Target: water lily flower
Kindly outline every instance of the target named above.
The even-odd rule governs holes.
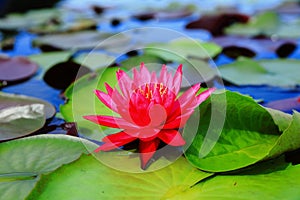
[[[215,89],[211,88],[197,95],[200,88],[200,83],[193,86],[186,91],[182,95],[178,95],[181,86],[182,78],[182,65],[180,65],[174,75],[168,71],[166,65],[163,65],[159,76],[154,72],[150,73],[146,66],[142,63],[139,70],[133,68],[133,79],[128,76],[124,71],[118,69],[117,74],[118,84],[119,88],[112,88],[110,85],[106,84],[107,93],[95,89],[95,93],[102,103],[120,116],[110,116],[96,115],[84,116],[84,118],[100,125],[122,129],[119,133],[108,135],[101,140],[105,143],[95,150],[95,152],[112,150],[120,147],[137,140],[139,144],[138,149],[140,154],[141,168],[145,169],[161,143],[172,146],[181,146],[185,145],[185,141],[179,131],[180,128],[183,128],[189,118],[199,104],[208,98]]]

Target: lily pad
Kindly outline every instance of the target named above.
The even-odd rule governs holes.
[[[97,31],[80,31],[82,32],[71,33],[59,34],[55,34],[38,37],[32,41],[34,45],[40,47],[46,45],[57,49],[66,50],[77,50],[98,48],[103,49],[112,46],[120,46],[124,45],[129,42],[129,37],[125,35],[121,34],[102,33]],[[106,40],[111,37],[113,37],[112,39]]]
[[[29,78],[35,74],[37,72],[38,66],[37,64],[31,61],[24,57],[15,57],[11,58],[7,57],[0,57],[0,81],[5,81],[9,83],[12,82],[21,81]]]
[[[13,30],[25,28],[29,28],[43,23],[54,17],[60,16],[59,15],[59,11],[56,9],[42,9],[40,10],[36,10],[30,11],[24,14],[13,13],[8,15],[4,18],[0,19],[0,29],[5,30]]]
[[[0,140],[7,140],[14,139],[20,137],[25,136],[36,131],[41,128],[42,128],[45,123],[44,110],[44,106],[40,104],[29,104],[31,105],[17,106],[5,108],[0,110],[0,126],[1,124],[0,133]]]
[[[234,23],[240,22],[241,23],[245,23],[249,20],[249,16],[243,14],[237,13],[222,13],[224,14],[212,15],[207,15],[201,16],[201,18],[197,20],[188,23],[185,27],[185,28],[190,29],[204,29],[209,31],[213,36],[217,36],[225,34],[224,33],[224,29]]]
[[[185,159],[181,157],[174,163],[165,168],[156,171],[145,173],[129,173],[117,171],[102,164],[92,157],[82,156],[79,160],[61,168],[51,174],[43,176],[39,183],[29,196],[27,200],[34,199],[48,199],[54,196],[58,199],[109,199],[150,199],[169,199],[189,189],[199,181],[213,174],[200,171],[190,165]],[[126,163],[127,157],[119,164]],[[131,159],[139,159],[138,158],[128,158]],[[157,162],[153,164],[154,166]]]
[[[36,185],[40,179],[42,174],[46,174],[55,170],[64,164],[69,163],[79,158],[82,153],[88,153],[87,149],[96,147],[93,144],[85,140],[69,136],[61,135],[40,135],[2,143],[0,145],[0,158],[5,164],[0,165],[0,188],[1,198],[5,199],[24,200],[26,197]]]
[[[286,112],[291,112],[293,110],[299,110],[300,112],[300,97],[292,97],[294,98],[289,98],[273,101],[269,102],[263,105],[266,107],[267,107],[279,110]]]
[[[205,171],[220,172],[234,170],[248,166],[264,159],[269,153],[276,143],[280,135],[280,132],[272,117],[267,110],[259,105],[251,98],[232,92],[227,91],[226,94],[226,99],[227,103],[225,104],[224,100],[220,94],[213,94],[211,99],[212,99],[213,104],[208,101],[206,101],[200,105],[200,119],[201,119],[196,136],[191,145],[185,153],[188,160],[195,166]],[[224,125],[220,130],[209,127],[210,123],[212,110],[215,112],[220,112],[219,117],[226,119]],[[219,138],[212,135],[205,135],[208,133],[208,129],[213,129],[214,134],[219,134]],[[190,129],[195,130],[187,124],[187,125],[184,131],[188,133]],[[210,144],[214,144],[213,148],[207,151],[206,147]],[[226,108],[226,112],[221,112],[221,111]]]
[[[249,57],[253,57],[262,53],[272,53],[276,52],[276,54],[280,57],[286,57],[293,53],[297,46],[296,42],[291,40],[285,40],[279,39],[275,41],[272,40],[267,38],[261,39],[248,38],[244,37],[236,36],[224,36],[222,37],[218,37],[213,39],[212,41],[219,45],[223,47],[223,51],[222,52],[229,57],[236,59],[237,57],[242,56]]]
[[[265,60],[254,61],[250,59],[244,58],[239,58],[237,61],[226,65],[220,66],[219,70],[223,79],[232,83],[236,85],[267,85],[281,87],[294,87],[300,84],[300,60],[287,59]]]
[[[94,73],[86,75],[76,81],[71,85],[67,89],[64,94],[67,100],[66,104],[65,104],[60,107],[60,111],[62,115],[67,122],[76,122],[80,133],[83,135],[92,139],[99,140],[105,135],[103,131],[106,128],[90,122],[84,119],[83,116],[88,115],[98,114],[107,115],[112,115],[112,111],[103,104],[96,96],[93,91],[96,89],[103,91],[106,91],[104,83],[107,83],[113,87],[117,84],[116,72],[119,68],[114,67],[110,68],[102,69]],[[108,131],[111,129],[107,129]]]
[[[21,106],[33,104],[42,104],[44,107],[45,118],[48,119],[52,118],[55,115],[56,111],[54,106],[50,103],[41,99],[27,96],[23,95],[17,95],[13,94],[3,93],[0,92],[0,109],[10,108],[16,106]]]
[[[233,35],[239,35],[251,37],[260,35],[264,35],[273,38],[271,37],[280,38],[294,38],[296,39],[300,37],[300,29],[299,24],[300,26],[300,21],[296,20],[289,22],[284,21],[280,19],[277,13],[269,11],[258,15],[250,19],[248,23],[244,24],[237,23],[225,29],[226,34]]]
[[[250,36],[265,35],[269,36],[277,32],[276,31],[276,30],[279,23],[278,15],[274,12],[269,11],[271,12],[265,12],[256,16],[252,17],[246,24],[237,23],[227,28],[226,28],[225,32],[228,34],[233,35],[239,35]]]
[[[114,62],[116,58],[113,56],[108,55],[103,53],[93,52],[91,53],[83,53],[76,57],[75,56],[74,62],[85,66],[92,70],[96,70],[103,67],[107,67],[113,63],[115,63]]]
[[[169,43],[161,43],[149,44],[145,49],[145,53],[155,55],[167,61],[176,61],[180,62],[185,61],[190,59],[188,58],[205,59],[209,59],[216,56],[217,55],[222,51],[221,47],[214,43],[206,42],[202,42],[198,40],[194,40],[182,38],[181,38],[174,40]]]
[[[97,25],[96,21],[92,19],[87,19],[83,18],[77,19],[73,21],[66,21],[59,19],[53,18],[55,19],[50,19],[47,21],[43,23],[33,27],[29,28],[29,31],[33,33],[40,34],[49,34],[71,32],[75,32],[85,30],[91,30],[96,29]]]
[[[29,60],[30,60],[38,64],[43,70],[44,71],[40,74],[40,78],[45,74],[43,73],[49,69],[49,68],[58,63],[66,61],[71,57],[74,52],[70,51],[59,51],[57,52],[50,52],[38,54],[36,54],[28,56]]]
[[[165,61],[159,57],[155,55],[141,54],[143,55],[134,56],[127,59],[121,62],[120,65],[123,68],[127,69],[131,69],[135,67],[140,66],[140,65],[142,62],[146,64],[147,66],[147,63],[152,63],[161,64]]]
[[[300,165],[293,166],[283,162],[283,161],[273,161],[256,166],[252,169],[236,175],[219,175],[201,182],[185,192],[180,194],[172,199],[197,199],[216,200],[220,199],[225,200],[239,199],[248,200],[259,199],[272,200],[279,199],[294,200],[299,198],[300,194]]]

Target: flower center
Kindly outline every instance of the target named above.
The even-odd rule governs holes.
[[[136,91],[137,93],[137,91],[145,97],[146,99],[150,100],[154,97],[153,96],[154,93],[157,89],[160,95],[161,96],[165,95],[167,93],[168,89],[167,87],[162,84],[164,83],[149,83],[148,85],[148,83],[144,85],[139,87]]]

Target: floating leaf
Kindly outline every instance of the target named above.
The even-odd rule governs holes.
[[[300,69],[299,71],[300,61],[298,60],[287,59],[265,60],[255,61],[250,59],[244,58],[240,58],[235,62],[221,66],[219,68],[221,75],[225,80],[230,82],[236,85],[267,85],[283,87],[294,87],[300,84]]]
[[[248,23],[244,24],[236,23],[229,27],[225,30],[227,34],[234,35],[254,36],[261,35],[271,35],[275,33],[278,25],[279,21],[277,14],[273,12],[265,12],[263,13],[258,15],[250,19]]]
[[[252,169],[236,175],[219,175],[201,182],[185,192],[180,194],[171,199],[189,199],[194,200],[198,199],[215,200],[221,199],[224,200],[240,199],[247,200],[259,199],[272,200],[278,199],[293,200],[298,199],[300,195],[300,165],[295,166],[289,165],[287,163],[275,161],[264,163],[257,166]]]
[[[13,94],[3,93],[0,92],[0,109],[10,108],[11,107],[28,105],[35,104],[40,104],[44,105],[44,111],[46,119],[50,119],[51,118],[55,115],[56,111],[53,105],[48,102],[41,99],[27,96],[23,95],[17,95]]]
[[[300,128],[300,113],[295,111],[292,117],[292,121],[289,125],[283,132],[272,149],[267,157],[274,157],[279,155],[285,152],[292,151],[297,149],[300,148],[300,136],[299,132]]]
[[[191,145],[185,153],[188,160],[195,166],[206,171],[218,172],[234,170],[248,166],[257,162],[265,158],[273,147],[278,139],[280,135],[277,125],[275,124],[271,115],[262,107],[249,97],[243,96],[237,93],[227,91],[226,94],[226,101],[222,95],[223,94],[216,94],[211,96],[211,103],[206,101],[200,105],[200,124],[196,136]],[[224,119],[224,126],[218,129],[214,123],[212,116],[212,112],[217,113],[218,120]],[[191,129],[192,132],[195,128],[187,124],[184,130],[185,134],[188,134]]]
[[[24,57],[16,57],[12,58],[6,57],[0,57],[0,81],[12,82],[21,81],[26,79],[29,78],[35,74],[38,68],[37,64],[31,61]]]
[[[201,16],[201,18],[197,20],[188,23],[185,27],[185,28],[190,29],[204,29],[209,31],[212,35],[216,36],[223,35],[224,33],[224,29],[234,23],[238,22],[242,23],[246,23],[249,19],[249,16],[243,14],[235,13],[222,13],[224,14],[212,15],[207,15]]]
[[[280,110],[286,112],[291,112],[293,110],[300,110],[300,97],[292,97],[294,98],[289,98],[273,101],[269,102],[263,105],[266,107],[275,109]]]
[[[80,133],[90,138],[100,140],[104,136],[102,130],[106,129],[106,127],[102,127],[96,124],[90,122],[84,119],[83,116],[93,114],[112,115],[112,111],[103,104],[99,100],[96,96],[93,91],[96,89],[103,91],[106,91],[105,86],[105,82],[112,86],[115,86],[117,82],[116,74],[117,68],[107,68],[102,70],[95,73],[88,74],[79,79],[70,86],[69,86],[65,92],[65,96],[67,99],[67,103],[61,106],[60,109],[61,113],[66,121],[71,122],[76,122]]]
[[[127,69],[131,69],[135,67],[140,66],[140,65],[142,62],[146,64],[147,66],[147,63],[160,64],[164,63],[163,59],[155,55],[141,54],[143,55],[135,56],[131,57],[121,62],[120,65],[123,68]],[[161,68],[161,65],[160,66]]]
[[[28,56],[29,60],[30,60],[36,63],[44,70],[43,73],[42,72],[40,76],[41,78],[44,74],[44,72],[54,65],[58,63],[66,61],[72,56],[73,52],[71,51],[59,51],[57,52],[48,52],[46,53],[36,54]]]
[[[29,28],[29,31],[33,33],[40,34],[51,34],[56,33],[73,32],[85,30],[89,30],[96,29],[97,25],[96,21],[92,19],[86,19],[82,18],[71,21],[65,21],[58,19],[53,18],[37,26],[36,26]]]
[[[88,49],[99,48],[106,48],[112,46],[121,46],[125,44],[129,41],[129,37],[125,35],[121,34],[116,35],[109,33],[103,33],[96,31],[80,31],[82,32],[71,33],[59,34],[55,34],[37,37],[37,38],[33,40],[33,44],[37,46],[48,46],[53,47],[57,49],[68,50]]]
[[[135,173],[121,172],[104,165],[91,156],[82,156],[79,160],[61,168],[51,174],[43,176],[39,183],[29,196],[27,200],[34,199],[40,199],[40,200],[52,198],[54,196],[58,199],[109,199],[169,199],[187,190],[199,181],[213,174],[200,171],[190,165],[185,159],[181,157],[174,163],[165,168],[156,171],[145,173]],[[136,159],[138,162],[138,158],[128,158],[127,155],[120,163],[128,163],[127,159]],[[150,168],[157,164],[156,161]]]
[[[221,52],[221,47],[213,43],[206,42],[202,42],[198,40],[194,40],[182,38],[181,38],[174,40],[169,43],[163,43],[149,44],[145,49],[145,53],[155,55],[167,61],[178,61],[180,62],[185,61],[190,59],[188,58],[205,59],[209,59],[217,55]]]
[[[260,35],[264,35],[269,37],[284,38],[294,38],[296,39],[300,37],[300,22],[299,20],[295,20],[290,22],[287,22],[282,20],[278,17],[277,13],[273,12],[269,11],[271,12],[266,12],[258,15],[254,17],[246,24],[241,24],[237,23],[227,28],[226,28],[225,32],[228,34],[233,35],[241,35],[251,37]]]
[[[78,56],[74,59],[74,62],[85,66],[93,70],[95,70],[103,67],[107,67],[112,64],[115,60],[116,58],[112,56],[106,54],[95,52],[91,52],[93,53],[83,53]]]
[[[0,140],[7,140],[16,138],[24,136],[34,132],[43,127],[44,123],[45,125],[44,106],[41,104],[31,104],[29,105],[17,106],[5,108],[0,110]]]
[[[52,18],[59,16],[59,11],[56,9],[39,9],[41,10],[36,10],[30,11],[24,14],[20,14],[14,13],[8,15],[4,18],[0,19],[0,29],[7,30],[12,30],[25,28],[29,28],[35,26],[36,26],[45,22]]]
[[[42,174],[46,174],[55,170],[62,165],[69,163],[79,158],[82,153],[88,153],[87,149],[93,149],[95,145],[85,140],[69,136],[61,135],[40,135],[3,143],[0,144],[0,159],[4,164],[0,165],[0,188],[1,198],[5,199],[24,200],[26,197],[36,185]]]
[[[262,39],[247,38],[238,36],[224,36],[222,37],[218,37],[213,39],[212,41],[219,45],[223,47],[223,51],[222,52],[229,57],[234,58],[234,59],[240,56],[251,57],[253,57],[262,53],[272,53],[276,52],[276,54],[280,57],[286,57],[293,53],[297,46],[296,42],[291,40],[278,40],[274,41],[268,38]]]

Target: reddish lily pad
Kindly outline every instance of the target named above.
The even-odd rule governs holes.
[[[203,29],[207,30],[212,33],[211,34],[215,36],[222,35],[224,34],[224,28],[225,28],[236,22],[245,23],[249,20],[249,16],[243,14],[237,13],[222,13],[224,14],[214,15],[206,15],[202,16],[199,20],[193,21],[189,23],[185,26],[187,29]]]
[[[278,100],[269,102],[265,104],[264,105],[264,106],[275,109],[287,112],[291,112],[293,109],[298,110],[300,110],[300,97],[293,97],[295,98],[290,98]]]
[[[27,79],[34,75],[37,72],[38,66],[37,64],[31,61],[24,57],[15,57],[11,58],[7,57],[0,57],[0,82],[6,81],[4,82],[10,83],[22,81]]]

